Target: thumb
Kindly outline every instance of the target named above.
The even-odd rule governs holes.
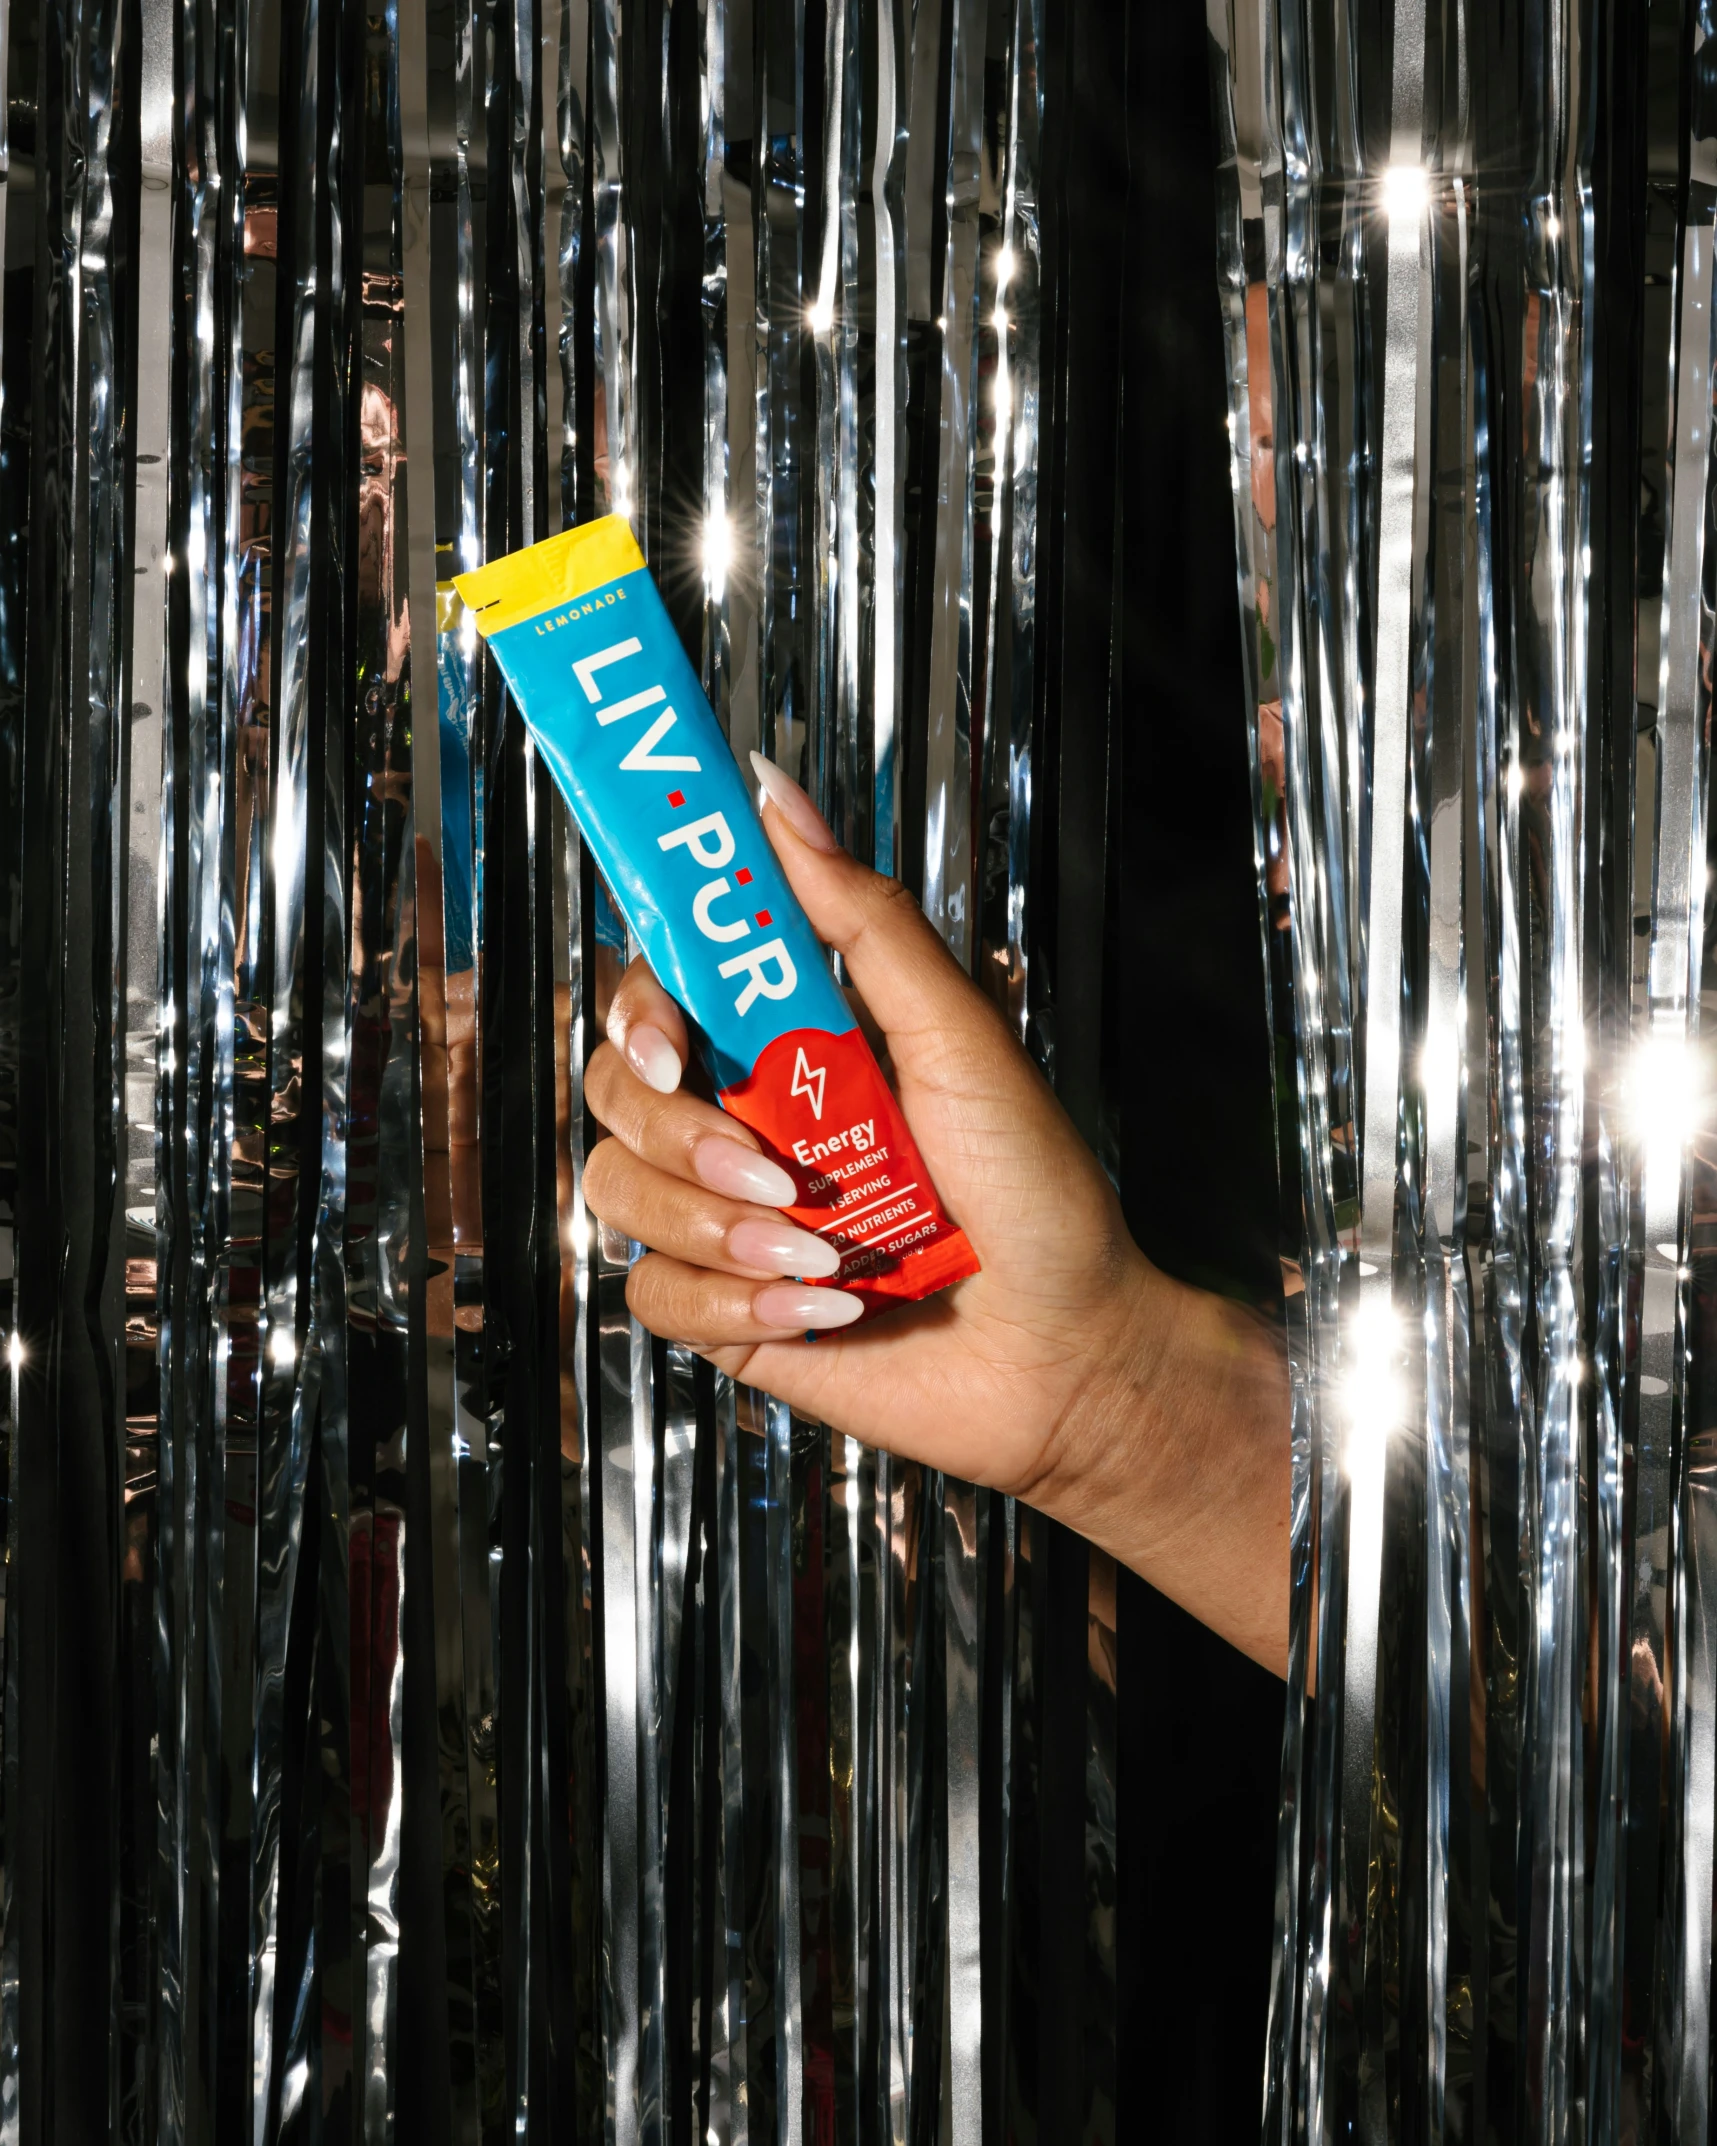
[[[817,934],[840,954],[871,1015],[891,1039],[928,1031],[958,1029],[997,1016],[980,991],[962,971],[904,886],[859,864],[840,847],[806,792],[776,765],[754,751],[750,757],[763,793],[763,826],[786,876]]]

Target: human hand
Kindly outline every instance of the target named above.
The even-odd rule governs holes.
[[[765,831],[814,928],[836,949],[882,1038],[901,1105],[945,1208],[971,1240],[982,1270],[954,1287],[856,1328],[857,1298],[782,1277],[833,1272],[831,1248],[779,1215],[794,1187],[743,1125],[679,1087],[690,1044],[681,1012],[641,960],[628,970],[586,1074],[586,1101],[609,1132],[585,1165],[585,1200],[600,1219],[651,1248],[632,1268],[627,1301],[644,1325],[846,1434],[1018,1496],[1084,1532],[1272,1667],[1285,1659],[1288,1519],[1286,1385],[1274,1336],[1242,1311],[1162,1276],[1132,1245],[1111,1185],[998,1012],[955,963],[909,896],[841,852],[803,791],[762,761]]]

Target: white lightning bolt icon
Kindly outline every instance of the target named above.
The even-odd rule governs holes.
[[[804,1049],[800,1047],[797,1054],[790,1094],[795,1097],[803,1095],[810,1101],[815,1119],[820,1123],[827,1067],[810,1068]]]

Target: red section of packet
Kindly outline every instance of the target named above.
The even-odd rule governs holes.
[[[901,1301],[916,1301],[977,1271],[980,1265],[964,1233],[947,1217],[895,1099],[859,1029],[838,1035],[806,1028],[782,1035],[766,1046],[748,1079],[721,1093],[723,1108],[757,1136],[767,1154],[791,1174],[801,1198],[785,1212],[802,1227],[828,1238],[842,1253],[841,1268],[828,1282],[861,1297],[867,1318]]]

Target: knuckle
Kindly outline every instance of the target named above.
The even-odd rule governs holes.
[[[638,1000],[649,979],[649,971],[642,957],[635,958],[628,966],[615,990],[611,1004],[608,1024],[611,1030],[618,1028],[623,1031],[636,1016]]]
[[[621,1151],[616,1140],[610,1136],[598,1142],[591,1150],[584,1167],[583,1187],[586,1204],[600,1219],[611,1219],[617,1190],[616,1179]]]
[[[918,903],[908,888],[897,878],[874,874],[863,906],[860,936],[875,933],[884,937],[911,927],[921,919],[922,913]]]
[[[584,1081],[584,1099],[591,1113],[598,1121],[612,1130],[612,1118],[617,1114],[618,1078],[622,1065],[619,1055],[610,1042],[604,1041],[597,1046],[587,1062]]]
[[[650,1239],[700,1261],[718,1261],[725,1251],[725,1228],[710,1195],[677,1179],[659,1173],[651,1188],[648,1222]]]
[[[640,1155],[649,1144],[652,1125],[668,1101],[643,1086],[611,1044],[603,1043],[593,1052],[586,1078],[586,1101],[593,1117],[630,1152]]]
[[[689,1120],[677,1126],[672,1145],[674,1167],[688,1178],[697,1181],[696,1154],[703,1140],[709,1136],[709,1128],[694,1120]]]
[[[627,1278],[625,1293],[628,1309],[647,1329],[666,1338],[677,1338],[670,1335],[664,1316],[666,1309],[659,1284],[659,1261],[647,1254],[632,1265]]]
[[[640,1022],[648,1022],[671,1034],[679,1023],[678,1006],[659,981],[645,956],[639,954],[629,966],[616,992],[610,1016],[610,1027],[623,1035]]]
[[[675,1181],[657,1178],[651,1203],[652,1236],[667,1244],[680,1245],[694,1241],[698,1233],[696,1226],[699,1216],[698,1204],[690,1189]]]
[[[627,1285],[627,1305],[640,1322],[660,1337],[701,1347],[715,1347],[732,1338],[730,1317],[725,1316],[725,1288],[721,1277],[659,1253],[647,1253],[632,1266]]]
[[[638,1321],[662,1339],[691,1340],[702,1338],[707,1324],[696,1319],[696,1288],[688,1288],[682,1272],[664,1257],[648,1253],[633,1264],[626,1286],[627,1305]]]

